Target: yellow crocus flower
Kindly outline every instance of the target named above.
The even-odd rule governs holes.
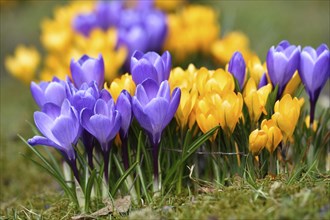
[[[252,131],[250,135],[249,136],[249,152],[250,150],[253,155],[258,155],[262,149],[266,146],[268,138],[268,136],[266,132],[262,130],[257,129],[253,131]]]
[[[218,109],[219,113],[219,121],[221,126],[224,130],[228,130],[229,132],[233,132],[236,125],[242,113],[243,101],[242,95],[239,93],[237,94],[231,91],[223,95],[221,104]]]
[[[202,67],[197,73],[196,83],[199,94],[203,96],[204,95],[211,92],[216,92],[220,94],[225,94],[225,93],[234,91],[235,87],[235,84],[233,76],[228,72],[220,68],[214,71],[212,70],[207,70],[206,68]]]
[[[291,95],[287,94],[275,103],[274,108],[274,114],[272,115],[272,119],[276,122],[277,126],[281,129],[284,135],[283,140],[286,141],[291,138],[295,129],[300,113],[301,104],[299,100],[296,97],[292,98]]]
[[[125,89],[126,90],[131,94],[129,95],[133,96],[135,93],[136,86],[133,80],[132,81],[132,77],[130,74],[126,73],[119,78],[116,78],[110,85],[110,87],[108,87],[107,83],[104,84],[104,88],[108,90],[115,101],[116,101],[121,92]]]
[[[184,88],[182,89],[181,90],[181,97],[180,101],[175,117],[178,123],[182,130],[188,123],[189,117],[195,105],[195,103],[197,99],[197,91],[198,90],[194,89],[190,91]]]
[[[33,80],[36,74],[36,71],[40,61],[40,56],[37,50],[33,47],[26,47],[22,45],[20,45],[15,50],[15,52],[14,56],[10,56],[6,57],[5,62],[5,66],[9,73],[13,75],[15,77],[27,84],[32,80]]]
[[[244,58],[244,60],[249,60],[253,53],[250,50],[249,45],[249,41],[248,37],[244,34],[240,32],[230,32],[221,39],[218,40],[214,42],[211,46],[211,52],[217,61],[223,64],[225,64],[229,62],[233,54],[237,51],[241,52]]]
[[[266,115],[267,115],[267,111],[266,111],[265,107],[269,93],[271,92],[272,88],[271,84],[267,84],[267,85],[262,87],[258,90],[257,91],[257,86],[253,78],[250,78],[247,83],[244,89],[244,101],[247,105],[250,117],[253,122],[257,122],[259,119],[262,113]]]
[[[299,77],[298,71],[296,71],[286,86],[283,92],[283,93],[282,97],[283,96],[286,94],[291,94],[289,95],[293,96],[296,90],[300,84],[301,82],[300,75]]]
[[[266,68],[265,67],[261,62],[258,56],[257,55],[253,55],[248,61],[248,70],[251,78],[253,78],[256,84],[259,84],[261,78],[263,74],[267,72]]]
[[[188,68],[185,70],[184,71],[181,67],[177,67],[172,69],[168,80],[170,85],[171,91],[172,91],[177,87],[179,87],[181,89],[186,88],[184,89],[190,90],[194,87],[195,83],[196,80],[195,80],[197,72],[197,71],[196,67],[192,64],[189,64]]]
[[[266,145],[266,149],[272,154],[279,144],[282,141],[283,137],[281,130],[277,127],[275,122],[272,119],[268,120],[264,119],[261,124],[261,128],[267,135],[268,136]]]
[[[202,132],[205,133],[216,126],[219,125],[219,113],[218,109],[221,104],[221,98],[218,94],[214,93],[210,93],[202,97],[197,101],[196,106],[196,110],[195,114],[196,120],[197,123]],[[217,133],[215,133],[213,137],[213,141],[215,137]]]

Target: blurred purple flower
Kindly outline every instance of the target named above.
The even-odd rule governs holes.
[[[76,87],[79,88],[84,83],[90,83],[95,80],[99,88],[103,88],[104,78],[104,63],[103,58],[100,54],[96,59],[90,57],[86,55],[83,55],[77,62],[72,59],[70,64],[70,68],[72,76],[73,81]]]
[[[124,1],[99,1],[96,6],[95,11],[96,16],[97,20],[97,25],[103,29],[103,30],[107,30],[109,28],[114,26],[118,26],[119,22],[121,18],[121,13],[124,9]]]
[[[140,84],[144,81],[149,78],[155,81],[158,86],[164,81],[168,80],[171,69],[171,56],[169,52],[165,51],[161,56],[155,52],[151,52],[143,53],[139,51],[135,51],[135,52],[131,58],[131,72],[133,80],[136,85]]]
[[[309,46],[304,48],[301,53],[300,56],[299,74],[307,92],[309,96],[310,102],[310,109],[311,107],[310,116],[310,123],[313,124],[315,108],[317,100],[321,91],[328,79],[330,74],[330,53],[328,48],[326,44],[321,44],[316,50]]]
[[[229,63],[228,66],[228,72],[230,72],[237,80],[241,89],[243,89],[245,77],[246,69],[246,64],[243,57],[241,53],[237,51],[238,52],[235,52],[231,58]]]
[[[51,82],[42,82],[39,84],[34,83],[36,82],[31,82],[30,89],[33,97],[35,101],[40,108],[41,109],[47,103],[52,103],[58,106],[61,106],[63,102],[67,97],[67,93],[66,86],[67,88],[66,82],[58,79],[55,76]]]
[[[33,146],[38,145],[44,145],[53,147],[60,151],[68,163],[71,167],[77,180],[79,181],[79,175],[76,166],[75,161],[76,157],[75,153],[74,146],[77,142],[79,138],[81,131],[78,114],[76,110],[71,106],[69,100],[65,99],[61,107],[58,106],[51,103],[45,104],[43,108],[43,112],[38,111],[34,113],[34,120],[37,127],[43,136],[35,136],[31,139],[28,140],[28,143]]]
[[[97,26],[98,26],[98,20],[96,14],[92,12],[93,13],[84,14],[80,14],[75,17],[72,24],[74,30],[82,34],[87,37],[90,34],[91,30]]]
[[[278,44],[276,48],[273,45],[268,52],[266,60],[268,72],[270,79],[274,87],[278,84],[278,98],[281,96],[284,89],[287,84],[292,77],[295,71],[298,69],[300,57],[300,46],[290,45],[289,41],[283,41]]]

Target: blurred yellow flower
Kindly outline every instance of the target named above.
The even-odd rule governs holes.
[[[264,119],[261,124],[261,128],[267,135],[268,136],[266,145],[266,149],[272,154],[282,140],[283,138],[283,136],[280,129],[276,126],[275,121],[271,119],[269,120]]]
[[[238,121],[242,114],[243,100],[242,95],[239,93],[237,94],[231,91],[229,91],[223,95],[221,105],[220,105],[218,110],[216,111],[219,111],[219,121],[221,126],[224,130],[228,130],[229,132],[233,132],[236,125]]]
[[[252,55],[248,61],[247,63],[248,69],[249,74],[252,79],[253,77],[253,79],[257,85],[258,85],[263,74],[267,72],[267,68],[266,70],[265,65],[262,64],[258,56],[254,55]]]
[[[257,90],[257,86],[253,78],[250,78],[245,86],[243,96],[244,94],[244,101],[248,108],[249,113],[250,117],[253,122],[257,122],[259,119],[262,113],[266,115],[267,115],[267,111],[266,111],[265,107],[269,93],[271,92],[272,88],[271,84],[266,84],[268,85],[264,86]]]
[[[64,75],[69,73],[70,62],[72,58],[78,60],[82,55],[86,54],[93,57],[97,57],[101,53],[103,57],[105,66],[105,79],[109,81],[113,80],[117,75],[120,69],[123,65],[127,56],[127,49],[123,47],[116,48],[117,38],[117,31],[114,29],[108,29],[106,32],[99,29],[92,30],[88,37],[86,37],[74,31],[72,27],[72,20],[77,14],[91,12],[95,6],[95,2],[89,1],[75,1],[65,6],[59,7],[54,11],[54,18],[43,20],[41,28],[41,41],[47,52],[46,58],[44,61],[44,68],[41,72],[40,79],[50,79],[54,76],[63,79]]]
[[[258,155],[262,149],[266,146],[268,138],[268,136],[266,132],[262,130],[257,129],[253,131],[252,131],[250,135],[249,136],[249,152],[250,150],[253,155]]]
[[[220,29],[217,20],[217,15],[215,11],[210,7],[199,5],[188,5],[181,10],[177,13],[169,14],[167,20],[168,18],[168,34],[166,38],[165,43],[164,49],[169,50],[177,60],[182,60],[186,58],[189,54],[200,52],[209,53],[210,49],[209,45],[216,40]]]
[[[136,86],[132,78],[133,77],[129,74],[127,73],[118,78],[114,79],[110,85],[110,87],[108,87],[107,83],[104,84],[104,88],[108,90],[115,101],[116,101],[122,90],[127,90],[130,94],[132,97],[135,93]]]
[[[300,75],[299,77],[298,71],[296,71],[286,86],[283,92],[283,93],[282,97],[283,96],[286,94],[291,94],[289,95],[293,96],[296,90],[300,84],[301,82]]]
[[[287,94],[275,103],[274,108],[274,113],[272,116],[272,118],[279,128],[282,130],[283,134],[283,140],[286,141],[291,138],[295,129],[300,113],[301,104],[299,100],[296,97],[292,98],[291,95]]]
[[[15,77],[27,84],[35,77],[36,73],[40,60],[40,56],[37,50],[33,47],[26,47],[22,45],[19,45],[15,50],[14,56],[10,56],[6,57],[5,62],[5,66],[9,73],[13,75]]]
[[[177,9],[179,7],[183,5],[186,1],[187,0],[172,0],[168,1],[160,0],[156,0],[155,3],[155,7],[160,9],[162,10],[169,11],[173,11]]]
[[[230,32],[221,39],[218,40],[214,42],[211,46],[211,50],[212,54],[219,63],[225,64],[229,62],[233,54],[237,51],[241,52],[244,58],[244,60],[250,60],[250,57],[253,55],[249,47],[249,41],[248,37],[244,34],[240,32]],[[208,42],[211,43],[213,42]]]

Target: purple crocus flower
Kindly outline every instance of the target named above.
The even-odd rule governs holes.
[[[144,20],[144,26],[146,30],[148,37],[148,51],[160,51],[162,48],[167,34],[167,30],[166,15],[162,12],[158,10],[150,10],[146,15]]]
[[[86,37],[88,37],[92,29],[96,27],[98,24],[98,20],[96,14],[92,12],[93,13],[84,14],[80,14],[75,17],[72,24],[74,30],[82,34]]]
[[[99,97],[100,96],[98,88],[95,81],[93,81],[88,85],[87,83],[83,83],[79,90],[72,88],[72,93],[70,97],[70,101],[73,107],[77,110],[78,114],[80,113],[82,109],[86,108],[92,110],[94,107],[96,101]],[[88,159],[88,163],[91,169],[95,168],[94,167],[93,162],[93,152],[94,144],[93,146],[94,137],[85,129],[84,128],[81,135],[81,139],[86,150],[87,155]]]
[[[82,126],[91,134],[97,139],[100,144],[103,153],[104,163],[104,172],[106,180],[108,181],[108,168],[110,148],[110,142],[116,135],[119,131],[121,124],[121,117],[120,113],[116,110],[115,105],[113,99],[106,101],[103,99],[98,99],[95,104],[94,109],[92,110],[86,108],[82,110],[80,114],[81,122]]]
[[[120,130],[119,132],[122,144],[122,153],[123,161],[125,169],[129,169],[128,153],[127,149],[128,135],[130,125],[133,117],[132,106],[132,100],[131,96],[128,91],[124,90],[120,93],[120,94],[117,100],[116,105],[117,109],[121,115],[121,125]]]
[[[273,45],[268,52],[266,60],[268,72],[270,79],[274,87],[278,84],[278,93],[277,97],[279,98],[281,96],[284,89],[287,84],[292,77],[295,71],[298,69],[300,57],[300,46],[290,45],[289,41],[283,41],[278,44],[276,48]]]
[[[90,57],[86,55],[83,55],[77,62],[72,59],[70,64],[70,68],[72,76],[73,81],[76,87],[79,88],[84,83],[90,83],[95,80],[99,88],[103,88],[104,78],[104,63],[102,55],[100,55],[95,59]]]
[[[268,83],[267,76],[265,72],[262,76],[258,85],[258,89],[260,89],[262,87],[267,85]]]
[[[149,78],[155,81],[159,86],[163,81],[168,80],[171,69],[171,56],[169,52],[165,51],[161,56],[154,52],[148,52],[145,54],[139,51],[135,51],[135,52],[131,58],[131,72],[133,80],[136,85],[140,84],[144,81]]]
[[[68,163],[71,167],[76,178],[79,182],[79,176],[78,171],[76,165],[76,156],[74,146],[77,142],[79,138],[81,129],[79,121],[78,113],[71,105],[68,99],[65,99],[61,107],[59,107],[51,103],[48,103],[43,106],[43,112],[38,111],[34,113],[34,120],[37,127],[43,136],[35,136],[31,139],[28,140],[28,143],[33,146],[38,145],[44,145],[53,147],[60,151]]]
[[[307,92],[309,96],[310,102],[310,123],[313,124],[314,118],[315,107],[320,93],[330,75],[330,53],[328,48],[326,44],[321,44],[316,50],[309,46],[304,48],[301,53],[300,56],[299,74]]]
[[[30,89],[33,97],[38,106],[39,106],[41,110],[43,106],[47,103],[52,103],[58,106],[61,106],[63,102],[67,97],[66,86],[66,82],[62,81],[55,77],[54,77],[52,81],[50,82],[41,82],[40,84],[34,83],[36,82],[31,82]]]
[[[99,1],[96,6],[95,11],[95,12],[97,19],[98,26],[102,28],[103,30],[107,30],[109,28],[114,26],[118,26],[121,17],[121,13],[124,8],[124,1]]]
[[[230,72],[237,80],[241,89],[243,89],[244,82],[245,78],[246,68],[246,64],[243,57],[241,53],[237,51],[237,52],[234,53],[230,60],[228,67],[228,72]]]
[[[154,170],[154,189],[158,189],[158,145],[160,144],[161,136],[163,130],[170,122],[174,116],[180,102],[181,92],[179,88],[174,89],[171,98],[169,84],[167,80],[161,82],[160,86],[152,79],[147,79],[137,86],[135,95],[132,99],[133,112],[135,117],[141,126],[143,128],[147,131],[150,141],[153,146]]]

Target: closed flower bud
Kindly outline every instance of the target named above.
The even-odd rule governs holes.
[[[276,125],[274,121],[272,119],[268,120],[264,119],[261,124],[261,128],[267,135],[268,136],[266,145],[266,149],[272,154],[275,150],[279,144],[282,140],[283,137],[281,131]]]
[[[258,155],[263,148],[265,147],[267,143],[268,137],[267,133],[265,131],[256,129],[257,130],[252,131],[249,137],[249,152],[250,150],[253,155]]]

